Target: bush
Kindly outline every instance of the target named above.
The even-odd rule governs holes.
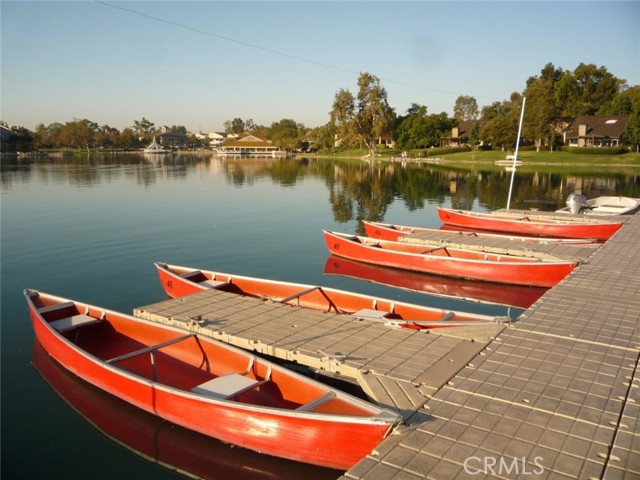
[[[572,154],[593,155],[618,155],[628,153],[628,149],[621,147],[569,147],[567,151]]]

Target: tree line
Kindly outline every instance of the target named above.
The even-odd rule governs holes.
[[[389,105],[387,92],[377,76],[364,72],[359,75],[356,94],[345,88],[340,88],[335,94],[328,123],[317,128],[308,128],[292,119],[283,119],[268,126],[258,125],[251,119],[236,118],[224,122],[225,133],[240,136],[248,133],[273,142],[277,147],[288,151],[312,149],[320,151],[332,151],[345,148],[365,148],[374,156],[379,144],[393,141],[398,149],[424,149],[440,145],[442,138],[451,134],[451,128],[463,122],[474,121],[467,142],[474,148],[481,144],[504,149],[515,147],[519,117],[524,97],[527,98],[523,126],[523,138],[531,139],[538,148],[552,148],[559,143],[559,124],[564,118],[598,114],[630,114],[631,118],[624,138],[631,147],[640,147],[640,86],[629,86],[625,80],[617,78],[604,67],[582,63],[572,71],[560,69],[549,63],[535,76],[530,77],[523,92],[513,92],[508,98],[480,108],[475,97],[461,94],[455,101],[452,117],[445,113],[429,113],[426,105],[413,102],[404,115],[397,115],[394,108]],[[121,131],[108,125],[100,125],[87,119],[76,119],[66,123],[38,124],[34,132],[18,128],[25,148],[69,148],[88,149],[99,148],[134,149],[146,146],[159,131],[152,122],[143,117]],[[184,126],[175,125],[170,128],[171,132],[184,134],[192,147],[207,146],[208,139],[189,134]]]
[[[630,121],[624,134],[626,142],[637,149],[640,144],[640,86],[629,87],[625,80],[617,78],[603,67],[582,63],[572,71],[559,69],[548,63],[541,71],[540,75],[530,77],[523,92],[513,92],[507,100],[497,101],[480,109],[474,96],[461,95],[455,100],[452,119],[445,113],[428,114],[427,106],[413,103],[404,115],[397,115],[388,103],[386,90],[381,86],[378,78],[367,73],[361,74],[358,81],[358,92],[356,96],[343,88],[336,93],[331,113],[331,120],[327,126],[344,145],[368,148],[371,154],[375,154],[376,139],[392,138],[399,149],[423,149],[439,146],[442,139],[451,135],[451,128],[463,122],[473,122],[468,137],[468,144],[474,148],[481,144],[504,149],[515,147],[519,120],[524,96],[527,100],[523,122],[523,138],[531,139],[538,149],[544,147],[553,148],[562,142],[560,125],[569,118],[585,115],[630,114]]]

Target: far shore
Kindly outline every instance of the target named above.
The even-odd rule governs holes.
[[[375,157],[369,157],[367,150],[358,149],[332,153],[304,153],[298,152],[291,155],[297,158],[312,158],[338,160],[349,160],[370,161],[374,158],[378,161],[398,163],[406,163],[430,165],[458,165],[462,166],[479,165],[490,165],[502,168],[509,167],[505,161],[507,155],[513,155],[513,152],[503,151],[492,151],[462,152],[432,156],[424,156],[429,150],[421,152],[421,156],[402,156],[401,152],[389,150],[379,150]],[[640,168],[640,152],[632,152],[615,155],[605,155],[583,154],[564,151],[538,151],[526,150],[520,152],[517,158],[518,162],[517,168],[532,166],[617,168]],[[78,155],[92,155],[145,154],[142,150],[105,149],[77,150],[43,150],[35,152],[18,153],[12,152],[2,152],[0,158],[41,158],[52,157],[57,158]],[[204,156],[216,155],[216,151],[209,148],[176,150],[174,154],[200,155]],[[248,156],[242,158],[252,158]]]

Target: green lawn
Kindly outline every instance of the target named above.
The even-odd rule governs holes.
[[[518,160],[525,163],[548,164],[562,164],[575,165],[579,164],[588,165],[636,165],[640,166],[640,153],[630,153],[618,155],[583,155],[561,151],[554,152],[546,151],[535,152],[535,151],[526,150],[518,152]],[[512,152],[490,151],[480,151],[475,153],[475,160],[472,160],[471,152],[464,152],[451,154],[442,156],[442,158],[448,161],[461,162],[494,162],[497,160],[503,160]]]
[[[546,150],[538,152],[529,150],[519,151],[518,159],[526,164],[569,165],[575,166],[579,165],[620,166],[640,166],[640,153],[631,153],[616,155],[605,155],[579,154],[562,151],[551,152]],[[454,164],[493,163],[498,160],[505,160],[506,156],[513,153],[505,151],[477,151],[473,157],[471,152],[466,152],[438,155],[437,157],[445,162]],[[361,158],[368,155],[368,151],[364,149],[353,149],[330,154],[320,154],[315,156],[338,158]],[[383,160],[395,156],[399,156],[401,152],[388,149],[380,149],[378,152],[379,158]],[[426,158],[435,158],[431,156]]]

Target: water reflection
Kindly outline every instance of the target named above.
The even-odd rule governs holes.
[[[182,180],[193,174],[203,175],[223,172],[228,184],[241,188],[255,186],[258,181],[266,180],[285,188],[297,187],[308,177],[323,179],[335,220],[340,223],[357,220],[383,221],[390,204],[401,201],[409,211],[422,210],[427,204],[450,205],[454,208],[491,210],[504,207],[508,192],[511,173],[492,165],[474,165],[467,169],[455,168],[445,165],[427,165],[328,159],[288,159],[220,158],[208,154],[147,156],[140,154],[90,154],[71,157],[28,159],[2,159],[0,175],[2,192],[8,191],[16,185],[29,182],[34,174],[45,183],[68,184],[75,187],[88,187],[124,178],[146,187],[158,182]],[[512,199],[512,208],[553,210],[563,207],[567,195],[575,191],[590,197],[617,196],[640,197],[640,184],[635,169],[606,169],[539,166],[522,168],[516,174]]]
[[[549,289],[544,288],[471,281],[402,270],[359,262],[341,257],[330,255],[326,261],[324,273],[349,277],[408,290],[446,297],[460,298],[469,301],[483,302],[516,307],[522,309],[527,309]]]

